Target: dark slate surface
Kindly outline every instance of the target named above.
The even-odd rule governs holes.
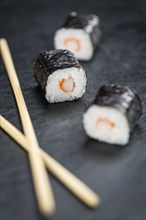
[[[22,88],[24,95],[39,142],[44,149],[84,181],[101,196],[102,203],[98,209],[94,210],[89,209],[73,196],[57,181],[51,175],[51,181],[55,194],[57,206],[56,213],[48,219],[53,220],[69,220],[78,219],[91,220],[95,219],[102,220],[144,220],[145,218],[145,146],[146,141],[145,136],[145,106],[144,106],[146,54],[145,33],[145,1],[132,1],[103,0],[97,1],[93,0],[63,1],[55,0],[29,1],[21,2],[23,1],[2,0],[1,5],[1,35],[8,39]],[[60,26],[63,20],[71,10],[78,10],[98,14],[101,18],[104,33],[100,47],[92,62],[88,63],[82,63],[87,72],[88,78],[88,84],[87,91],[83,98],[77,101],[58,104],[48,104],[45,99],[41,90],[37,85],[33,77],[32,69],[34,61],[41,51],[53,49],[53,34],[56,28]],[[93,141],[88,138],[85,134],[82,125],[82,114],[95,97],[97,89],[102,85],[108,83],[115,83],[129,86],[138,91],[143,105],[143,114],[138,124],[135,129],[129,144],[125,147],[119,147]],[[10,138],[1,130],[1,145],[0,149],[1,153],[1,177],[0,181],[1,185],[1,220],[39,220],[43,219],[38,210],[34,194],[28,159],[26,153]],[[22,130],[16,106],[6,74],[1,64],[0,88],[1,108],[1,114],[5,117],[18,128]]]

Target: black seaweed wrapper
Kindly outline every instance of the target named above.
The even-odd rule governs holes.
[[[81,66],[77,60],[73,53],[67,50],[52,50],[54,51],[46,52],[46,51],[39,54],[39,55],[34,65],[34,70],[33,68],[34,76],[36,80],[43,90],[44,90],[47,84],[47,80],[49,75],[58,70],[72,67],[81,68]]]

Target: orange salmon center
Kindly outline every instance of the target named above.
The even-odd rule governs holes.
[[[62,91],[67,92],[72,92],[74,89],[75,85],[74,81],[72,77],[70,77],[66,79],[62,79],[60,82],[60,87]]]
[[[107,119],[103,118],[98,118],[96,122],[97,127],[99,123],[105,123],[111,127],[112,128],[116,127],[115,126],[115,123],[114,123]]]
[[[70,43],[74,43],[75,46],[74,51],[76,52],[80,51],[81,45],[80,44],[80,40],[76,38],[75,38],[71,37],[73,38],[68,38],[64,40],[64,45],[67,47]]]

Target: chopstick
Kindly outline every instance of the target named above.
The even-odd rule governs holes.
[[[77,197],[84,203],[88,206],[92,208],[97,207],[100,203],[100,199],[98,195],[94,192],[84,183],[80,180],[68,170],[65,168],[54,159],[50,156],[44,151],[40,148],[39,152],[48,170],[62,183]],[[25,136],[16,128],[2,116],[0,116],[1,126],[4,131],[9,135],[25,150],[29,153],[30,149],[26,140]]]
[[[2,58],[5,65],[6,70],[14,93],[18,108],[25,135],[26,137],[25,142],[27,142],[27,146],[29,146],[29,158],[32,174],[34,185],[36,196],[40,210],[44,215],[49,214],[53,212],[55,208],[55,204],[53,194],[49,180],[45,168],[45,166],[39,153],[39,147],[35,133],[32,124],[26,105],[23,96],[19,82],[15,68],[13,62],[8,45],[6,39],[0,39],[0,49]]]

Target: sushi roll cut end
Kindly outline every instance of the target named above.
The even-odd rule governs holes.
[[[126,145],[128,142],[131,134],[135,126],[136,122],[140,116],[142,111],[141,104],[138,96],[132,90],[125,86],[112,85],[108,85],[100,88],[94,101],[92,105],[88,108],[83,117],[83,122],[85,130],[88,136],[94,139],[108,143],[113,144],[122,145]]]
[[[54,42],[55,40],[55,48],[57,49],[61,48],[63,49],[67,49],[74,53],[76,55],[77,59],[82,60],[89,60],[92,58],[93,54],[93,47],[90,38],[88,34],[82,30],[74,29],[68,28],[70,29],[61,28],[56,32]]]
[[[47,83],[45,91],[46,91],[46,95],[45,96],[49,103],[50,102],[51,103],[68,101],[72,101],[72,100],[80,98],[85,93],[86,87],[86,76],[84,71],[82,68],[78,68],[72,67],[71,68],[67,68],[55,71],[55,72],[48,77]]]
[[[129,140],[130,130],[129,125],[126,119],[125,115],[124,115],[120,112],[114,108],[110,107],[104,107],[93,105],[87,110],[87,111],[84,115],[84,127],[86,132],[91,138],[108,143],[113,144],[125,145],[128,141]]]

